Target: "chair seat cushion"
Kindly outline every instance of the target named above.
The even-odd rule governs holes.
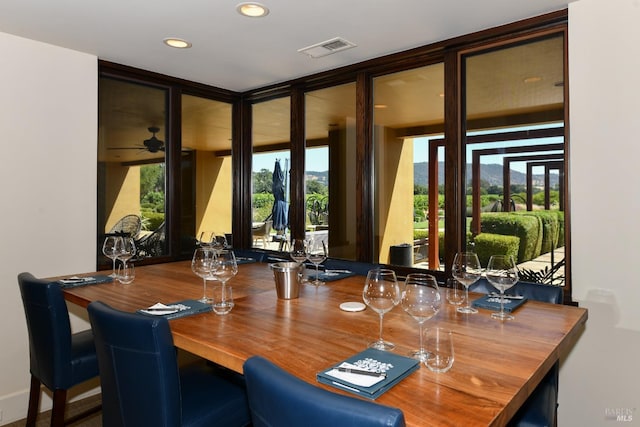
[[[214,370],[202,363],[196,362],[180,369],[180,382],[182,401],[182,425],[191,427],[196,426],[244,426],[250,424],[250,415],[245,390],[239,382],[233,382],[216,375]]]
[[[93,334],[90,329],[72,335],[71,356],[71,384],[78,384],[92,378],[97,377],[99,372]]]

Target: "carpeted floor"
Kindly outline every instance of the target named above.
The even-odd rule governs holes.
[[[101,398],[100,394],[99,394],[74,402],[68,404],[66,418],[71,417],[86,410],[94,407],[100,404]],[[73,427],[102,427],[102,414],[100,410],[90,416],[69,425]],[[36,427],[48,427],[50,424],[51,411],[47,411],[39,414],[37,418]],[[26,418],[6,425],[3,427],[24,427],[26,423]]]

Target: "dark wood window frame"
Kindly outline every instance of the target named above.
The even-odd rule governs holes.
[[[180,141],[180,95],[184,93],[231,103],[233,108],[232,120],[233,210],[233,223],[234,245],[243,248],[251,247],[251,166],[253,151],[251,143],[252,104],[285,96],[291,96],[291,156],[297,170],[303,171],[305,150],[304,127],[304,96],[307,92],[341,84],[356,82],[357,198],[356,204],[357,260],[372,261],[374,252],[372,218],[374,202],[372,139],[373,93],[373,77],[443,61],[445,72],[445,118],[442,130],[446,137],[446,177],[445,242],[446,248],[464,248],[463,203],[465,195],[463,160],[464,111],[462,105],[462,56],[472,51],[556,33],[564,33],[565,82],[568,82],[567,63],[567,29],[568,13],[566,9],[525,20],[462,36],[414,49],[243,93],[234,92],[104,61],[99,61],[99,74],[147,84],[156,84],[169,87],[170,99],[168,126],[173,141]],[[564,84],[565,159],[563,188],[568,189],[569,123],[568,84]],[[299,201],[291,210],[291,229],[294,234],[304,233],[304,201]],[[179,259],[179,221],[169,221],[168,235],[171,260]],[[179,200],[179,164],[174,164],[169,171],[168,199]],[[303,200],[304,188],[304,173],[291,175],[293,200]],[[570,213],[569,194],[565,194],[566,230],[570,229]],[[180,217],[179,206],[168,206],[168,216]],[[570,296],[570,275],[567,276],[565,297]],[[454,250],[448,250],[445,265],[450,265]],[[433,273],[442,278],[447,275],[446,271]],[[565,256],[570,267],[570,247]],[[406,273],[407,268],[398,267],[399,273]],[[567,231],[566,242],[570,246],[570,237]],[[411,134],[417,129],[405,129]]]

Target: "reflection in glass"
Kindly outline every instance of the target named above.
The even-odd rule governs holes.
[[[499,247],[504,255],[513,255],[523,276],[522,280],[561,285],[564,281],[564,81],[564,40],[561,34],[523,43],[476,52],[463,58],[466,77],[464,97],[466,105],[466,132],[463,156],[466,160],[466,245],[479,255],[481,265],[487,265],[490,255],[498,255],[495,248]]]
[[[253,150],[252,169],[252,233],[253,247],[272,250],[284,250],[288,237],[288,226],[283,226],[281,216],[274,226],[273,210],[276,203],[274,195],[274,171],[281,181],[277,186],[276,192],[280,198],[284,195],[284,202],[280,201],[279,207],[286,211],[285,215],[287,223],[290,202],[290,167],[291,163],[290,144],[290,98],[286,97],[254,104],[252,110],[253,123],[252,130]]]
[[[357,243],[356,222],[356,133],[355,129],[356,105],[356,83],[349,83],[308,92],[305,96],[305,137],[306,143],[305,166],[305,224],[308,238],[317,239],[326,239],[328,246],[327,250],[331,257],[355,260]]]
[[[140,244],[164,225],[166,208],[165,193],[165,159],[167,148],[171,146],[166,127],[166,112],[167,90],[109,78],[101,77],[99,83],[98,182],[98,241],[104,241],[104,234],[124,232],[135,240],[136,245],[144,249]],[[140,250],[137,258],[167,254],[163,239],[155,239],[154,252]],[[120,229],[124,218],[137,218],[136,227]]]
[[[377,262],[404,265],[437,270],[441,268],[439,245],[444,232],[444,145],[443,141],[444,123],[444,67],[441,63],[382,76],[374,78],[374,107],[375,197],[374,238]]]
[[[203,232],[215,231],[220,239],[232,232],[232,169],[231,142],[232,104],[190,95],[182,95],[182,142],[181,165],[182,172],[181,209],[181,228],[183,236],[183,252],[191,253],[199,235]]]

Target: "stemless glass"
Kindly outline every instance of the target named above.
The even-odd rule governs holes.
[[[411,356],[423,362],[428,358],[429,354],[424,348],[423,343],[423,324],[437,314],[441,306],[441,297],[436,279],[432,275],[421,273],[413,273],[406,276],[404,291],[402,293],[401,305],[405,312],[406,312],[418,322],[419,328],[420,345],[418,350],[410,353]]]
[[[122,238],[119,236],[107,236],[104,241],[102,251],[104,255],[112,260],[112,273],[108,276],[114,278],[116,277],[116,261],[118,257],[118,241]]]
[[[369,344],[369,347],[381,350],[391,350],[395,348],[395,344],[383,340],[383,316],[400,302],[400,291],[396,276],[394,271],[389,269],[373,269],[368,272],[363,291],[363,299],[366,305],[379,314],[379,339]]]
[[[191,265],[192,270],[195,274],[203,279],[203,297],[197,300],[206,304],[212,301],[206,294],[207,286],[207,279],[213,280],[212,272],[215,267],[216,253],[211,247],[202,247],[195,249]]]
[[[504,292],[516,284],[518,280],[518,275],[517,268],[513,259],[510,255],[495,255],[491,256],[487,266],[486,275],[488,281],[496,288],[500,291],[500,312],[491,314],[491,318],[502,320],[510,320],[514,319],[514,316],[508,313],[504,312]]]
[[[455,255],[454,261],[452,267],[452,273],[453,277],[465,286],[465,293],[466,305],[463,307],[458,307],[457,312],[470,314],[478,312],[475,308],[471,307],[468,295],[469,286],[477,281],[481,276],[481,268],[479,260],[476,253],[470,252],[460,252]]]
[[[308,260],[315,265],[316,269],[316,274],[315,278],[311,283],[315,286],[319,286],[325,284],[319,278],[319,266],[327,257],[327,247],[325,239],[315,239],[309,242],[307,250]]]

